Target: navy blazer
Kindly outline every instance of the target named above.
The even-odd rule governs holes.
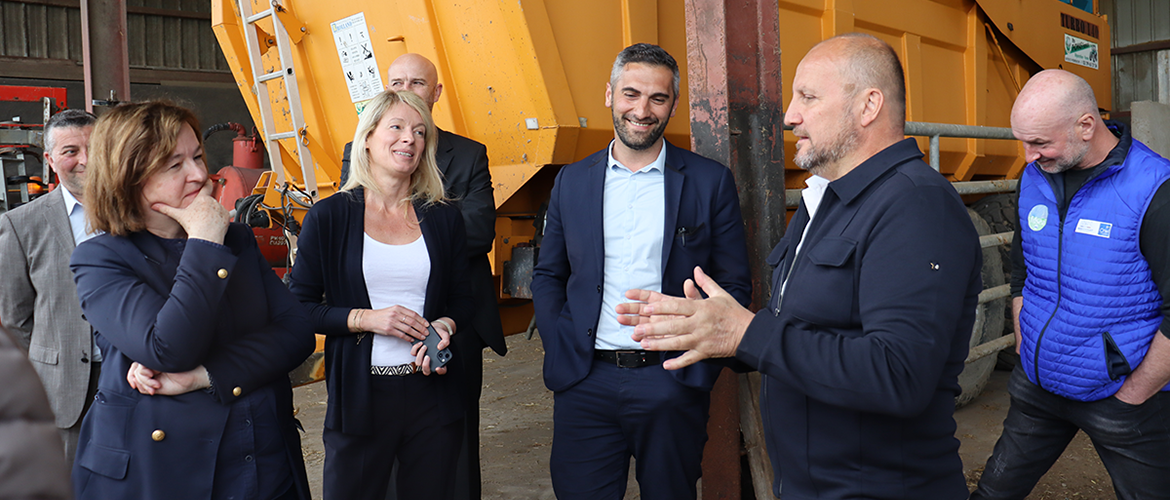
[[[558,174],[551,194],[542,243],[531,286],[536,317],[545,352],[544,365],[544,382],[551,391],[566,390],[585,378],[590,371],[595,345],[594,333],[601,313],[604,270],[603,199],[608,147],[564,168]],[[664,142],[666,150],[664,175],[665,187],[665,226],[663,230],[662,293],[682,297],[684,280],[693,277],[693,268],[699,266],[745,307],[750,301],[751,286],[744,232],[737,191],[731,171],[719,163]],[[710,390],[722,367],[713,364],[699,363],[672,373],[678,381],[690,387]],[[672,351],[667,357],[674,357],[682,353]]]
[[[329,398],[325,422],[327,428],[350,434],[367,434],[372,432],[375,419],[371,409],[370,364],[373,340],[371,334],[349,332],[347,320],[353,308],[371,309],[362,266],[364,242],[364,190],[359,188],[352,191],[339,193],[317,202],[305,217],[298,241],[298,255],[291,274],[290,290],[308,308],[311,328],[326,336],[325,355],[326,380]],[[423,315],[429,321],[445,316],[454,319],[457,332],[471,319],[473,303],[466,277],[465,233],[461,213],[453,205],[442,203],[430,205],[414,204],[431,263]],[[442,382],[441,420],[453,421],[463,416],[463,406],[459,397],[460,363],[449,363],[447,375],[436,375]],[[452,345],[453,356],[464,355]]]
[[[250,228],[233,223],[225,236],[224,248],[199,240],[189,240],[181,258],[165,247],[165,241],[145,231],[122,237],[102,235],[82,243],[73,254],[71,263],[83,312],[94,327],[104,360],[95,401],[84,419],[72,480],[80,498],[137,498],[202,499],[211,498],[217,454],[231,405],[260,391],[269,392],[270,411],[278,418],[296,490],[307,500],[309,495],[297,425],[293,417],[291,386],[287,374],[312,353],[315,342],[303,308],[285,288],[260,253]],[[176,396],[146,396],[130,388],[125,376],[134,360],[157,371],[182,372],[204,365],[216,386],[213,393],[199,390]]]

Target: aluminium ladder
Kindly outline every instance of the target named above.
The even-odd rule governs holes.
[[[260,110],[264,138],[272,169],[282,190],[290,196],[297,197],[296,190],[288,188],[281,152],[281,140],[295,139],[296,151],[300,165],[301,179],[305,185],[305,191],[310,196],[311,200],[300,200],[304,206],[311,205],[318,197],[315,166],[307,142],[307,132],[292,56],[292,42],[280,14],[284,13],[284,7],[276,0],[271,1],[271,7],[258,13],[253,12],[252,0],[237,0],[241,16],[245,21],[244,32],[253,79],[253,91],[256,95]],[[283,82],[292,127],[291,131],[277,131],[272,98],[268,88],[269,82],[278,79]],[[263,65],[262,55],[269,49],[261,50],[261,43],[272,44],[274,40],[279,56],[279,67],[276,71],[266,72]],[[254,25],[265,18],[270,18],[274,28],[273,40],[260,40]]]

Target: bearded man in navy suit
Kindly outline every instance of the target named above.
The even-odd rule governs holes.
[[[679,71],[676,61],[660,47],[638,43],[623,50],[616,59],[606,91],[606,105],[612,109],[616,139],[608,147],[560,170],[551,194],[542,246],[532,281],[536,317],[545,352],[544,381],[555,394],[554,434],[550,465],[554,490],[559,499],[622,499],[626,487],[630,456],[635,457],[641,496],[646,500],[695,498],[708,415],[709,392],[722,367],[700,363],[684,370],[667,372],[661,362],[679,353],[644,352],[631,337],[634,328],[618,324],[615,308],[629,289],[650,289],[679,296],[696,266],[711,270],[712,277],[745,306],[750,300],[750,280],[740,208],[733,176],[726,166],[673,146],[661,137],[679,102]]]

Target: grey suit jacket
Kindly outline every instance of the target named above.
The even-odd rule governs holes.
[[[59,428],[71,428],[80,418],[89,384],[93,344],[91,328],[83,317],[68,260],[76,246],[60,188],[44,196],[0,216],[0,324],[7,328],[26,351],[45,388]]]

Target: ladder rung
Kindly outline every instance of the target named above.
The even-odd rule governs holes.
[[[260,20],[273,15],[273,9],[270,8],[247,18],[246,22],[250,24],[254,23]]]
[[[259,76],[258,79],[259,82],[264,82],[282,77],[285,71],[277,71],[275,72],[269,73]]]
[[[277,133],[273,134],[268,138],[272,141],[293,138],[297,136],[296,132],[285,132],[283,133]]]

